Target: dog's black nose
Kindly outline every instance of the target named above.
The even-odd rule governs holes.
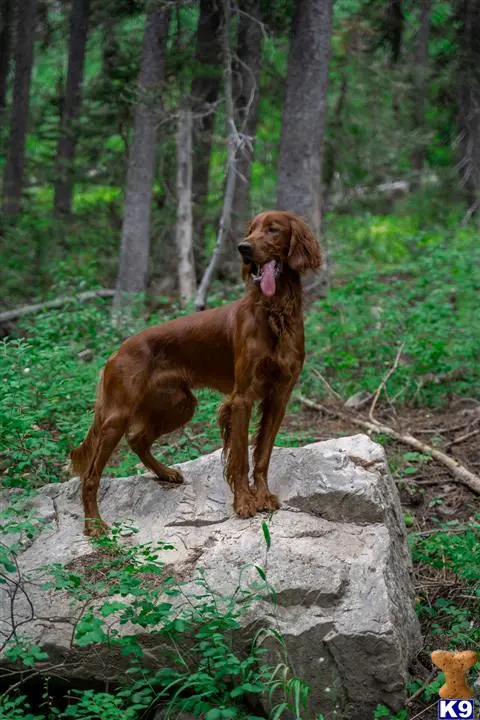
[[[252,245],[248,242],[244,241],[238,244],[237,248],[242,257],[244,263],[249,263],[252,259]]]

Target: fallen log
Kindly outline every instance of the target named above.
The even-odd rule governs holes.
[[[114,296],[115,291],[110,289],[98,289],[100,290],[89,291],[81,293],[75,296],[66,296],[42,303],[27,305],[11,310],[0,313],[0,325],[16,320],[21,317],[28,314],[34,314],[46,310],[62,307],[69,303],[83,302],[98,298],[108,298]]]

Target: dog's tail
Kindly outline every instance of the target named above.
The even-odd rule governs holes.
[[[74,471],[82,477],[87,473],[95,457],[97,449],[99,436],[103,420],[103,404],[102,400],[103,388],[103,374],[99,386],[95,408],[94,420],[88,432],[86,437],[81,444],[70,452],[70,458]]]

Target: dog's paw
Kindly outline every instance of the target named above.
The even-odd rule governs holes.
[[[167,468],[164,474],[156,476],[155,479],[160,483],[183,484],[184,480],[182,473],[178,470],[174,468]]]
[[[234,509],[237,515],[242,518],[252,517],[256,514],[257,508],[255,497],[250,493],[248,494],[243,494],[239,497],[234,499]]]
[[[184,480],[182,473],[178,470],[174,468],[169,468],[168,470],[169,482],[171,482],[175,484],[181,484],[185,481]]]
[[[89,537],[93,538],[97,538],[102,537],[109,534],[110,528],[108,524],[100,518],[90,518],[85,520],[85,525],[84,534]]]
[[[276,495],[267,492],[263,492],[259,493],[255,496],[256,507],[258,511],[268,511],[272,512],[277,510],[281,507],[278,499]]]

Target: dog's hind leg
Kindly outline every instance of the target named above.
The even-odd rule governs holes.
[[[108,526],[101,518],[98,506],[97,495],[101,474],[113,451],[118,444],[126,429],[128,421],[128,416],[116,413],[106,417],[101,426],[98,436],[96,450],[90,466],[82,478],[82,498],[85,516],[85,535],[98,536],[108,531]]]
[[[183,477],[178,470],[168,467],[156,459],[150,451],[151,446],[156,439],[181,427],[190,421],[195,411],[197,401],[189,389],[185,388],[156,393],[154,398],[150,397],[144,400],[137,410],[127,437],[129,445],[146,467],[154,472],[160,482],[183,483]]]

